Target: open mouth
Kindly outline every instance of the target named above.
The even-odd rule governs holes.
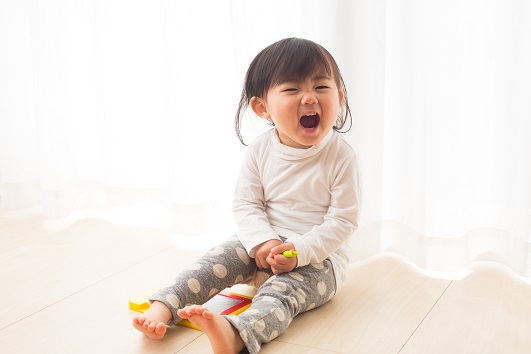
[[[312,129],[317,127],[320,121],[320,116],[317,114],[312,114],[310,115],[305,115],[300,118],[300,123],[304,128],[308,129]]]

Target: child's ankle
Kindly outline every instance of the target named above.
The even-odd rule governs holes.
[[[155,300],[151,305],[149,309],[146,312],[146,316],[153,317],[152,320],[155,320],[159,322],[168,323],[173,317],[171,310],[162,302]]]

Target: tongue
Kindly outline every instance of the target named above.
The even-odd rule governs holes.
[[[319,121],[319,116],[317,115],[313,115],[311,116],[305,116],[301,117],[300,121],[301,125],[305,128],[312,128],[316,127]]]

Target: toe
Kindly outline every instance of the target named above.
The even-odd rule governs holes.
[[[194,313],[197,314],[201,314],[207,309],[201,306],[196,306],[193,310]]]
[[[156,325],[155,329],[155,333],[159,335],[162,335],[166,333],[166,325],[164,323],[160,322]]]
[[[214,317],[213,313],[208,310],[205,309],[202,313],[201,316],[207,319],[213,319]]]

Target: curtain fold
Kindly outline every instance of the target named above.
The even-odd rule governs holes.
[[[430,254],[423,262],[437,268],[459,267],[472,259],[491,259],[505,263],[528,275],[529,245],[531,238],[531,201],[529,197],[531,185],[531,142],[527,137],[531,136],[530,106],[526,97],[530,97],[530,71],[531,29],[525,20],[531,14],[529,5],[523,2],[437,1],[387,2],[386,20],[385,83],[385,109],[383,125],[382,220],[398,222],[401,227],[389,228],[387,221],[381,228],[382,247],[390,247],[418,260],[408,245],[420,234],[425,255]],[[437,252],[429,252],[434,244]]]
[[[361,227],[353,238],[355,260],[383,251],[402,253],[424,268],[442,271],[458,269],[475,258],[505,263],[522,275],[531,276],[531,101],[531,4],[524,0],[501,1],[370,0],[303,0],[259,2],[238,0],[216,1],[71,1],[1,0],[0,5],[0,191],[2,207],[40,206],[47,217],[107,217],[117,222],[165,225],[178,234],[215,234],[220,240],[235,231],[230,202],[244,148],[234,134],[233,119],[247,65],[258,51],[278,39],[293,36],[309,38],[325,46],[335,56],[345,79],[354,120],[353,129],[344,135],[360,156],[364,195]],[[243,123],[243,136],[247,142],[268,128],[250,113]]]

